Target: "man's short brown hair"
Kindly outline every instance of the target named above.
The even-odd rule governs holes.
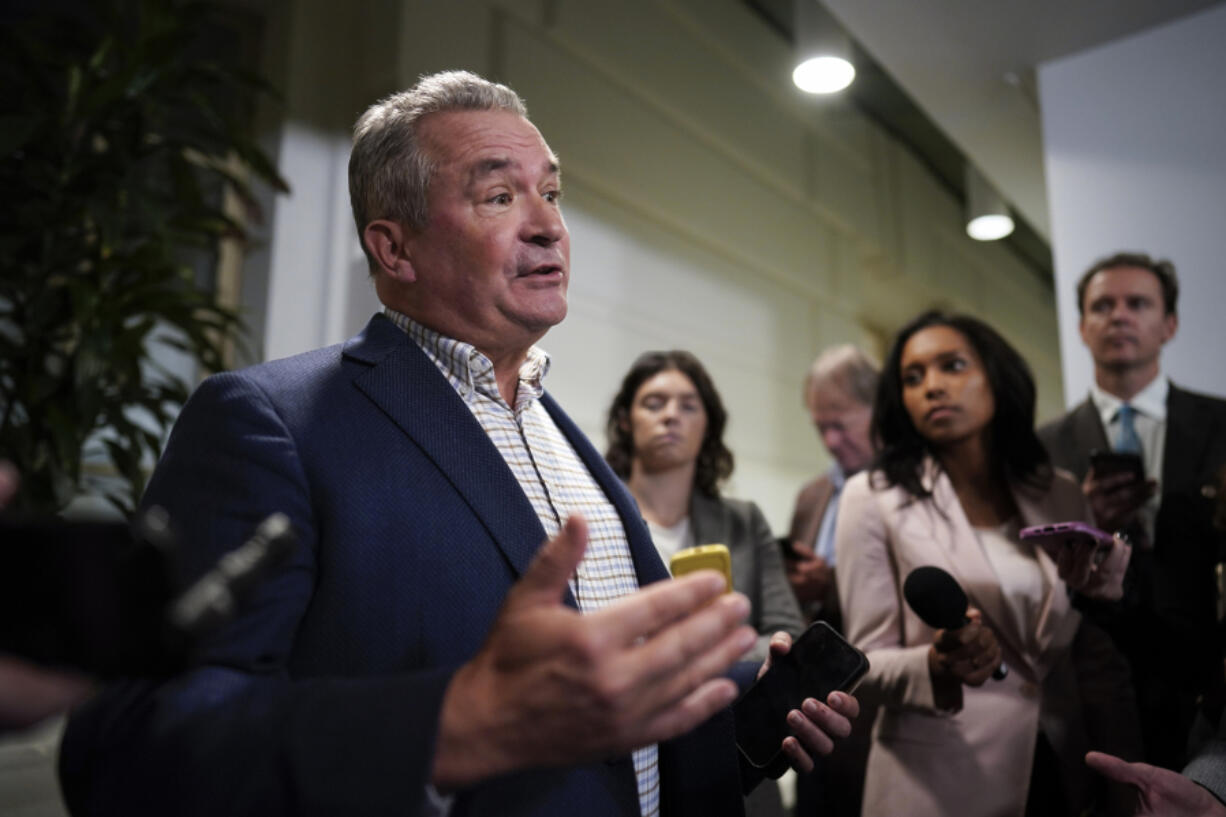
[[[1165,314],[1175,315],[1179,290],[1178,281],[1173,263],[1165,259],[1155,259],[1146,253],[1138,252],[1118,252],[1096,262],[1080,278],[1077,285],[1078,308],[1080,314],[1085,315],[1085,295],[1090,279],[1096,274],[1101,271],[1128,267],[1146,269],[1156,276],[1160,284],[1163,298]]]

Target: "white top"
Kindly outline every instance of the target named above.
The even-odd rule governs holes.
[[[1027,634],[1028,639],[1035,634],[1035,628],[1026,624],[1037,621],[1048,587],[1037,559],[1034,544],[1019,539],[1020,521],[1015,517],[996,528],[975,528],[978,539],[989,562],[1000,583],[1002,595],[1009,612],[1015,619],[1015,623],[1021,625],[1016,630]]]
[[[694,547],[695,541],[688,514],[674,525],[666,527],[647,520],[652,540],[665,565],[668,566],[671,557],[682,549]]]

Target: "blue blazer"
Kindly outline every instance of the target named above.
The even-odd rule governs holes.
[[[360,335],[340,345],[206,379],[185,406],[146,492],[145,504],[165,506],[181,538],[186,578],[201,574],[272,511],[288,513],[302,540],[288,566],[262,585],[240,617],[206,643],[193,670],[164,683],[128,682],[112,686],[71,718],[61,753],[61,776],[69,808],[78,814],[337,815],[417,813],[429,778],[440,700],[454,670],[480,648],[507,591],[531,562],[546,533],[507,465],[452,387],[406,334],[378,314]],[[589,764],[508,775],[459,793],[452,815],[635,815],[639,804],[629,756]],[[732,717],[724,711],[690,734],[660,746],[663,815],[739,815],[743,811]],[[622,516],[640,585],[667,578],[632,498],[580,431],[547,394],[542,402]]]

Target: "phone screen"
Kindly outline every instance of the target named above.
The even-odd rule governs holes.
[[[804,699],[811,697],[823,702],[832,691],[848,691],[869,668],[865,655],[850,644],[824,622],[815,622],[795,641],[789,653],[778,660],[772,659],[772,667],[734,705],[738,746],[750,762],[759,767],[769,766],[780,753],[782,740],[791,732],[786,722],[787,712],[799,708]]]
[[[1094,450],[1090,455],[1090,461],[1096,477],[1100,478],[1121,473],[1130,473],[1136,481],[1144,481],[1145,477],[1144,466],[1142,458],[1139,454],[1133,453]]]

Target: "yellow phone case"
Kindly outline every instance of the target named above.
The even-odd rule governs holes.
[[[669,567],[671,574],[676,577],[702,569],[714,569],[724,576],[726,584],[726,592],[732,592],[731,564],[730,553],[724,544],[710,544],[684,549],[671,556]]]

